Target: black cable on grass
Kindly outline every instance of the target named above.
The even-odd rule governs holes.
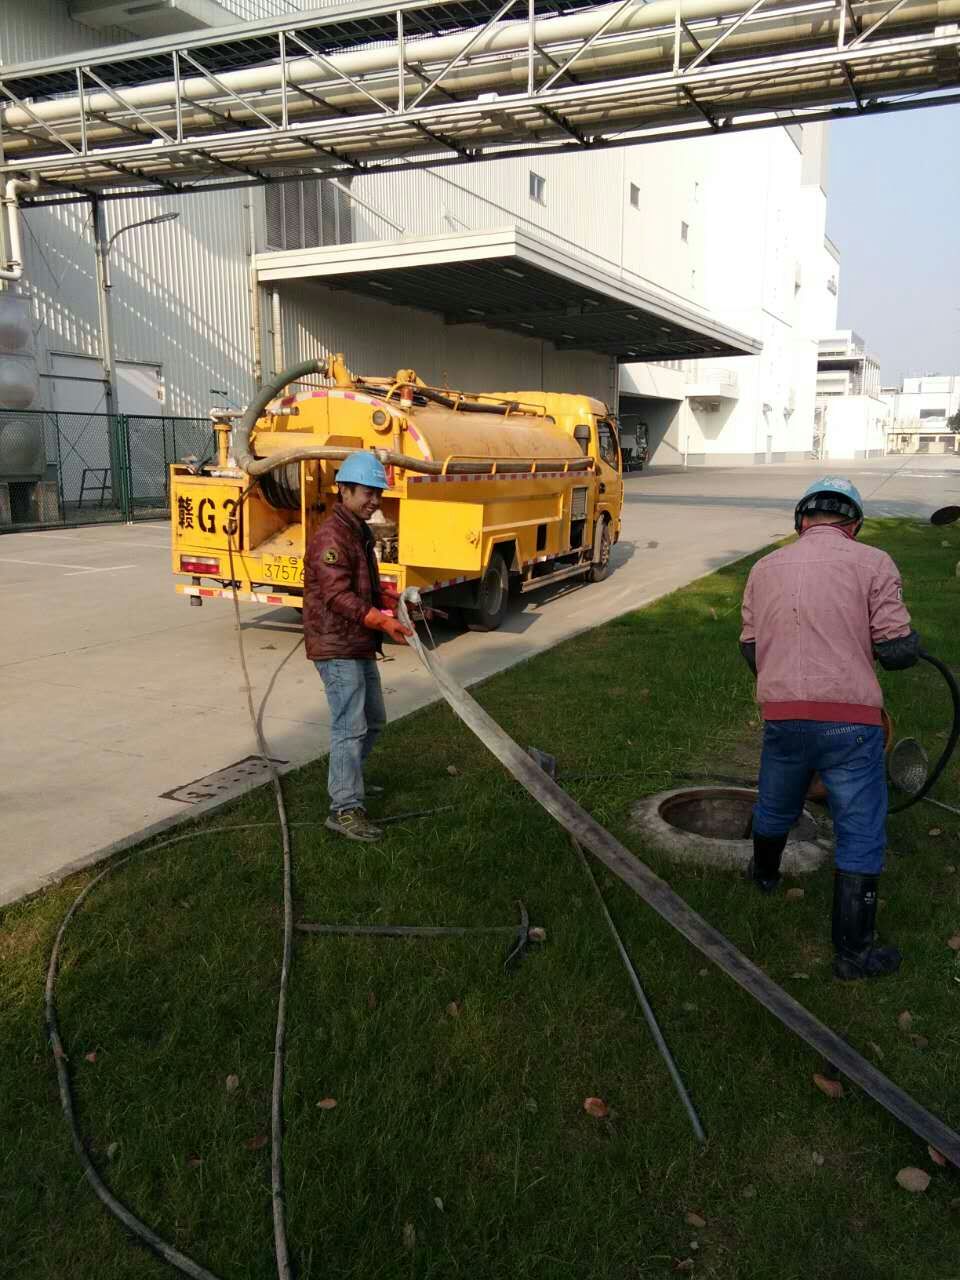
[[[196,1280],[220,1280],[217,1276],[164,1240],[116,1198],[101,1178],[86,1149],[77,1122],[67,1056],[60,1035],[56,1001],[56,987],[63,939],[72,920],[90,894],[102,881],[137,857],[154,853],[168,846],[210,835],[247,829],[246,824],[193,831],[169,838],[112,862],[83,888],[71,904],[58,929],[51,952],[47,970],[44,998],[45,1022],[56,1070],[61,1107],[69,1129],[72,1143],[88,1183],[105,1207],[135,1236],[173,1267]]]

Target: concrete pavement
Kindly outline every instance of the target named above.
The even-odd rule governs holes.
[[[0,903],[9,902],[145,831],[198,815],[255,782],[255,767],[193,791],[186,785],[242,760],[256,751],[246,711],[230,604],[216,601],[194,610],[173,593],[165,523],[12,534],[0,538],[0,577],[6,622],[0,633],[0,686],[6,731],[0,744]],[[589,627],[644,604],[791,531],[795,498],[824,469],[801,464],[785,467],[647,472],[627,478],[623,536],[608,581],[581,589],[538,593],[517,603],[499,633],[445,636],[444,658],[459,679],[473,683]],[[300,636],[297,617],[290,611],[243,605],[245,646],[258,699],[276,675],[263,725],[274,756],[296,768],[326,752],[328,723],[321,681],[299,652],[276,671]],[[835,469],[854,478],[874,515],[928,515],[939,506],[960,502],[960,463],[933,457],[856,462]],[[434,699],[434,687],[411,655],[393,648],[383,674],[389,714],[394,719]]]

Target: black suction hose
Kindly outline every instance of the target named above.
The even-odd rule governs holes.
[[[952,671],[942,661],[921,649],[918,656],[939,671],[950,691],[953,715],[951,730],[945,747],[935,766],[920,789],[916,793],[897,805],[890,808],[889,813],[901,813],[925,798],[943,773],[960,739],[960,688]]]

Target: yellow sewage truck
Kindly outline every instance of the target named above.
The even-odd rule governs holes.
[[[302,608],[305,545],[336,502],[336,471],[353,450],[371,450],[384,464],[390,484],[370,525],[383,583],[400,591],[415,585],[437,606],[460,609],[471,626],[492,630],[502,623],[510,591],[525,592],[567,578],[603,579],[608,571],[611,548],[620,535],[623,485],[615,420],[603,403],[588,396],[535,391],[468,394],[425,385],[413,370],[400,370],[393,378],[353,377],[340,356],[291,368],[263,388],[242,416],[215,418],[216,461],[173,464],[170,477],[173,573],[187,578],[175,588],[195,603],[232,594],[234,583],[242,601]],[[327,382],[288,394],[288,387],[312,375]]]

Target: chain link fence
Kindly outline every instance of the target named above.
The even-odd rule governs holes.
[[[169,464],[190,455],[202,460],[212,454],[214,444],[211,422],[205,418],[27,411],[1,411],[0,416],[0,530],[34,525],[104,523],[169,517]]]

